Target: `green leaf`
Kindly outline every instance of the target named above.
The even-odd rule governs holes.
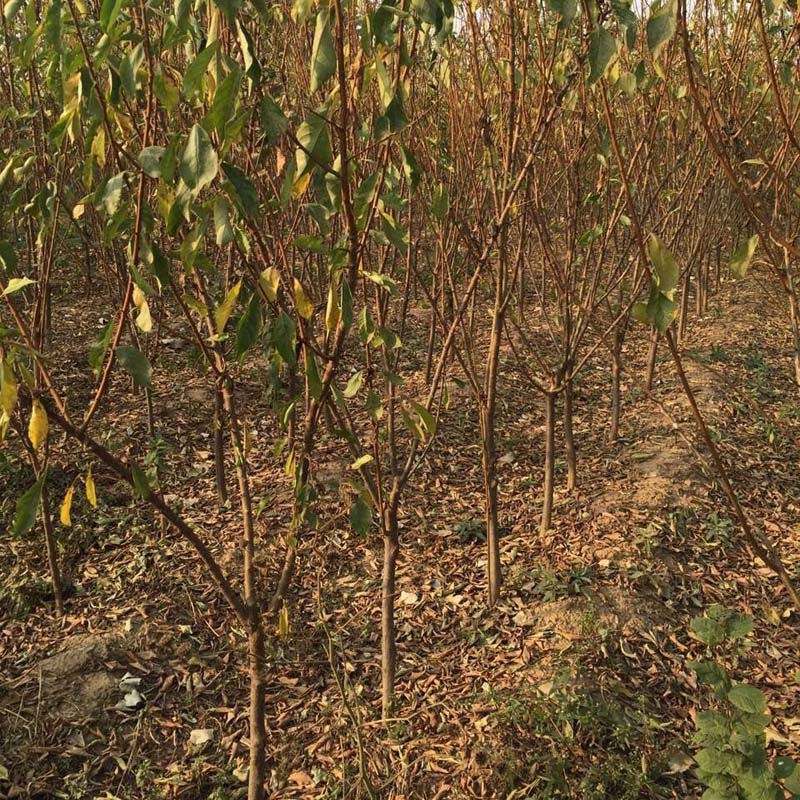
[[[690,625],[691,629],[702,642],[710,646],[715,646],[720,644],[724,641],[726,636],[724,627],[717,621],[706,617],[697,617],[692,620]]]
[[[174,81],[159,67],[157,67],[154,76],[154,91],[156,96],[167,112],[171,114],[178,106],[180,102],[180,90]]]
[[[153,178],[159,178],[161,175],[161,162],[167,149],[161,146],[150,146],[143,149],[139,155],[139,163],[146,175]]]
[[[234,350],[237,358],[241,358],[253,344],[257,341],[261,328],[261,309],[258,295],[255,291],[251,297],[246,310],[240,319],[237,328]]]
[[[214,202],[213,208],[213,212],[215,235],[215,240],[218,247],[224,247],[234,241],[235,235],[230,222],[229,207],[223,198],[217,197]]]
[[[723,668],[714,661],[700,660],[702,661],[687,661],[687,668],[696,673],[699,680],[704,683],[715,686],[725,681],[726,674]]]
[[[559,30],[565,30],[570,24],[576,16],[578,8],[578,4],[577,0],[547,0],[547,6],[552,12],[558,14],[560,18],[558,26]]]
[[[182,155],[180,165],[180,175],[186,185],[196,193],[216,178],[218,166],[217,155],[205,130],[199,124],[195,124],[192,128]]]
[[[0,239],[0,267],[7,273],[12,273],[16,270],[18,262],[15,250],[9,242]]]
[[[131,470],[132,482],[135,495],[144,499],[145,499],[150,495],[151,491],[150,485],[147,477],[144,471],[140,468],[136,462],[131,462]]]
[[[114,327],[114,323],[110,320],[104,327],[103,331],[91,346],[88,355],[88,363],[94,374],[95,378],[99,378],[101,369],[112,338]]]
[[[791,757],[785,756],[780,756],[775,759],[773,767],[775,776],[780,779],[788,778],[795,771],[795,762]]]
[[[355,500],[351,506],[349,517],[352,528],[358,535],[366,536],[370,530],[372,518],[372,513],[370,508],[359,495]]]
[[[8,283],[2,294],[5,296],[10,295],[21,290],[29,285],[34,284],[35,281],[27,277],[23,277],[21,278],[12,278]]]
[[[411,404],[416,412],[419,416],[423,427],[426,433],[432,436],[436,433],[436,420],[426,407],[416,402],[412,401]]]
[[[312,398],[318,401],[322,398],[322,384],[315,357],[312,351],[305,349],[305,361],[308,390]]]
[[[709,747],[698,752],[696,756],[696,760],[701,770],[712,775],[729,773],[734,765],[735,756],[733,754],[716,749],[718,748]]]
[[[784,779],[784,784],[787,790],[792,793],[793,799],[800,794],[800,766],[795,766],[794,770],[788,777]]]
[[[256,57],[253,39],[247,29],[242,25],[241,21],[237,21],[237,37],[244,61],[245,69],[245,73],[252,84],[256,84],[260,83],[262,73],[262,69],[260,64]]]
[[[144,59],[144,51],[142,43],[138,43],[120,62],[120,78],[126,93],[132,98],[136,96],[137,82],[137,72]]]
[[[665,333],[674,320],[677,314],[678,303],[668,297],[654,284],[651,289],[651,293],[647,306],[647,315],[652,325],[661,333]]]
[[[103,0],[100,11],[99,19],[102,30],[107,34],[119,15],[122,5],[122,0]]]
[[[259,115],[262,128],[267,139],[270,143],[275,144],[286,131],[288,127],[288,121],[283,111],[274,99],[267,93],[261,102]]]
[[[763,713],[766,709],[766,701],[763,692],[756,688],[747,684],[737,684],[729,690],[727,700],[739,709],[748,713],[757,714]]]
[[[744,278],[748,270],[759,243],[759,235],[755,234],[735,250],[730,259],[730,268],[731,272],[736,278],[740,279]]]
[[[648,253],[655,273],[657,277],[659,290],[670,300],[674,299],[674,291],[679,283],[680,271],[678,265],[673,255],[655,234],[651,234],[648,243]]]
[[[727,619],[726,624],[727,633],[730,638],[737,639],[745,638],[753,629],[753,623],[752,618],[747,615],[737,613],[732,615]]]
[[[408,149],[405,145],[401,145],[401,154],[404,174],[410,185],[412,190],[416,189],[419,183],[422,174],[420,166],[412,151]]]
[[[227,192],[240,211],[247,216],[254,217],[258,214],[260,203],[259,195],[252,181],[237,167],[227,162],[222,162],[223,172],[227,180],[224,187]]]
[[[445,219],[449,211],[449,196],[446,188],[443,183],[439,183],[434,191],[431,206],[431,213],[433,217],[440,221]]]
[[[651,324],[648,312],[648,307],[646,303],[638,302],[631,307],[631,316],[634,321],[646,324]]]
[[[604,74],[617,52],[617,46],[615,38],[604,28],[598,27],[590,34],[589,53],[590,74],[588,80],[589,85],[596,83]]]
[[[151,385],[152,369],[148,360],[140,351],[133,347],[122,345],[117,348],[116,355],[121,365],[131,376],[136,384],[141,387],[149,388]]]
[[[39,509],[42,491],[46,475],[46,470],[42,472],[36,483],[27,490],[16,502],[16,511],[12,528],[12,534],[19,535],[25,533],[31,529],[35,524]]]
[[[218,42],[216,41],[197,54],[193,61],[186,70],[184,77],[183,88],[184,96],[189,99],[202,90],[205,74],[212,59],[218,48]]]
[[[334,75],[336,68],[336,59],[334,41],[331,27],[330,10],[329,6],[323,6],[317,13],[311,60],[311,74],[310,91],[314,92],[325,83],[328,79]]]
[[[290,366],[296,365],[296,329],[293,320],[282,310],[272,327],[272,341],[277,351],[283,360]]]
[[[348,399],[353,397],[358,393],[363,381],[363,371],[360,370],[352,375],[348,381],[343,392],[343,396]]]
[[[332,158],[332,153],[325,115],[328,111],[324,107],[310,114],[299,127],[296,134],[297,139],[304,149],[297,148],[295,159],[297,170],[296,179],[300,178],[307,172],[313,169],[317,164],[330,165]]]
[[[218,135],[222,138],[226,124],[231,118],[236,107],[236,101],[241,87],[242,70],[236,65],[216,88],[211,108],[205,119],[207,126],[216,131]]]
[[[101,194],[99,203],[109,216],[113,216],[118,209],[121,201],[122,190],[124,186],[124,171],[110,178],[106,183]]]
[[[654,58],[658,58],[661,51],[674,35],[677,28],[677,0],[670,0],[652,12],[647,23],[646,30],[648,46]]]

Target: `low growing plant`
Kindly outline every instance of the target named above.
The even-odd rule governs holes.
[[[686,663],[701,682],[711,687],[716,701],[712,707],[697,714],[694,741],[700,748],[695,757],[698,765],[697,774],[706,788],[701,800],[785,800],[787,791],[793,799],[800,798],[800,769],[790,757],[779,756],[770,761],[766,746],[765,730],[770,721],[765,695],[755,686],[734,681],[722,662],[736,662],[753,625],[749,616],[732,612],[717,604],[710,606],[703,617],[696,617],[691,624],[692,631],[707,647],[705,658]]]

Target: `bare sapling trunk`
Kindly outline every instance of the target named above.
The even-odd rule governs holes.
[[[493,316],[485,379],[485,393],[484,404],[480,411],[481,415],[482,461],[484,484],[487,551],[487,568],[489,607],[493,606],[499,598],[502,579],[499,542],[498,481],[495,436],[495,422],[497,398],[497,383],[501,340],[504,322],[501,310],[501,299],[498,291]]]
[[[249,723],[249,760],[248,783],[248,800],[264,800],[264,785],[266,774],[266,741],[265,708],[266,687],[265,682],[266,660],[265,637],[260,612],[256,607],[248,637],[248,660],[250,684]]]
[[[213,423],[214,429],[213,433],[215,476],[217,493],[220,504],[224,505],[227,501],[227,492],[225,468],[224,443],[224,417],[222,391],[216,387],[214,394],[214,401],[215,405]]]
[[[554,492],[555,454],[555,438],[556,394],[552,391],[548,391],[544,397],[544,408],[545,424],[544,428],[545,438],[545,451],[542,512],[540,530],[540,534],[544,534],[551,528]]]
[[[622,346],[624,334],[620,327],[615,333],[612,353],[611,370],[611,416],[607,438],[610,444],[616,442],[619,436],[619,430],[621,415],[621,386],[622,364]]]
[[[657,329],[653,327],[650,338],[645,379],[645,385],[648,393],[652,391],[654,380],[659,335]],[[700,285],[701,281],[699,279],[697,284]]]
[[[47,557],[57,616],[63,616],[64,612],[63,591],[62,580],[58,560],[57,545],[49,507],[47,486],[43,484],[42,488],[40,502]]]
[[[494,409],[483,407],[480,411],[481,418],[482,464],[484,487],[485,519],[487,546],[487,573],[489,604],[491,608],[499,599],[502,582],[499,541],[498,486],[496,467],[496,450],[494,432]]]
[[[381,641],[382,709],[382,719],[388,719],[392,715],[395,702],[395,684],[397,665],[396,632],[395,627],[396,571],[399,550],[399,535],[397,513],[397,501],[392,497],[387,503],[381,519],[383,542]]]
[[[564,390],[564,406],[563,413],[565,456],[567,471],[567,476],[566,487],[568,492],[572,492],[576,488],[577,482],[577,459],[574,439],[573,424],[573,395],[574,391],[573,382],[570,378],[566,383]]]
[[[692,272],[690,268],[686,274],[681,300],[680,310],[677,333],[677,338],[679,343],[683,341],[685,337],[688,319],[689,299],[689,293],[691,284]]]

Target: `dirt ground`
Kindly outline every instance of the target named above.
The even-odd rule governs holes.
[[[538,534],[543,453],[542,408],[506,363],[499,422],[503,568],[506,576],[501,603],[491,611],[485,607],[480,468],[475,414],[466,391],[454,391],[434,450],[405,498],[398,583],[399,713],[387,724],[379,723],[379,610],[381,542],[351,533],[329,442],[323,437],[318,457],[320,527],[301,543],[299,573],[289,603],[290,636],[270,641],[268,708],[270,798],[477,798],[693,798],[702,793],[691,775],[692,714],[709,700],[684,663],[702,648],[688,633],[690,619],[715,602],[754,616],[752,645],[733,667],[736,675],[766,691],[773,719],[767,735],[776,754],[800,753],[800,676],[797,649],[799,621],[778,581],[746,546],[706,460],[667,352],[659,352],[654,403],[641,390],[647,335],[638,329],[629,336],[621,439],[608,444],[607,363],[589,362],[575,394],[580,485],[567,495],[561,461],[553,530]],[[245,641],[192,553],[103,471],[96,472],[100,505],[96,512],[75,502],[72,528],[62,542],[71,590],[64,621],[53,618],[39,533],[20,541],[0,534],[0,798],[232,798],[242,795],[246,773],[247,691],[242,655]],[[750,518],[779,548],[790,572],[800,581],[800,396],[792,381],[789,327],[783,303],[757,271],[743,284],[725,283],[704,318],[692,317],[683,349],[687,372]],[[155,372],[158,423],[165,442],[164,493],[200,529],[222,562],[235,567],[239,531],[236,510],[216,504],[205,382],[187,351],[185,370],[176,376]],[[255,372],[245,384],[254,439],[253,475],[264,508],[258,519],[264,585],[273,586],[290,508],[290,488],[271,449],[276,434]],[[141,397],[132,396],[121,378],[114,386],[116,413],[105,423],[113,441],[126,440],[141,455],[147,448]],[[75,372],[58,380],[87,382],[86,345],[66,332],[96,329],[103,310],[75,301],[73,318],[59,321]],[[12,450],[0,458],[0,513],[6,522],[28,477]],[[50,470],[55,499],[89,462],[73,451]]]

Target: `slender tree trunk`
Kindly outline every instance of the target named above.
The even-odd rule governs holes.
[[[227,501],[227,492],[224,453],[224,419],[223,398],[221,390],[217,387],[214,394],[215,405],[213,422],[214,430],[213,442],[214,444],[214,460],[215,466],[216,486],[218,497],[220,504],[225,504]]]
[[[485,520],[487,543],[487,578],[489,594],[489,606],[493,607],[499,598],[502,582],[502,574],[499,543],[498,487],[496,468],[496,449],[494,435],[493,409],[484,407],[480,410],[481,420],[482,454],[482,466],[484,486]]]
[[[58,559],[56,540],[49,508],[47,487],[43,485],[40,503],[48,564],[54,596],[56,611],[59,617],[64,615],[63,591],[62,582]]]
[[[436,324],[437,316],[435,307],[431,307],[431,316],[428,336],[425,367],[425,383],[429,386],[432,376],[433,360],[436,332]],[[434,284],[432,293],[434,306],[438,302],[438,298],[436,282],[436,273],[434,273],[433,280]],[[444,282],[442,277],[442,288]]]
[[[621,414],[621,385],[622,363],[622,346],[624,334],[622,330],[618,328],[614,338],[614,348],[612,353],[611,374],[612,378],[611,393],[611,417],[607,439],[611,444],[618,440]]]
[[[541,534],[545,533],[551,528],[554,491],[555,438],[555,407],[556,395],[552,392],[548,392],[545,396],[545,454],[542,514],[540,530]]]
[[[573,380],[568,380],[565,386],[564,393],[564,408],[563,412],[564,428],[565,455],[567,470],[567,480],[566,487],[569,492],[573,491],[577,484],[577,458],[574,440],[573,425]]]
[[[382,581],[381,657],[382,687],[382,718],[387,719],[392,715],[394,706],[396,668],[397,664],[395,617],[396,569],[399,550],[399,539],[396,500],[390,500],[385,509],[382,522],[384,551]]]
[[[677,334],[678,340],[681,343],[685,337],[688,319],[689,297],[689,293],[691,282],[692,273],[690,269],[686,275],[685,282],[681,299],[681,303]]]
[[[263,800],[266,769],[265,684],[266,657],[264,628],[260,618],[256,616],[248,640],[248,647],[250,686],[248,800]],[[261,613],[255,610],[255,616]]]
[[[648,393],[652,391],[653,386],[656,360],[658,345],[658,330],[654,327],[651,332],[650,344],[649,348],[645,381],[646,388]],[[700,286],[702,280],[698,280],[697,285]]]
[[[501,340],[504,322],[501,310],[501,297],[499,288],[496,294],[484,385],[485,393],[484,404],[480,411],[482,415],[481,433],[482,437],[487,549],[487,564],[489,599],[489,607],[493,606],[499,598],[502,579],[499,544],[498,482],[496,467],[495,418],[497,398],[497,383]]]
[[[722,269],[721,262],[721,244],[717,243],[715,251],[716,259],[716,272],[715,291],[718,292],[720,288],[721,284]]]
[[[150,437],[154,437],[156,433],[155,424],[154,407],[153,403],[152,390],[146,387],[145,392],[146,409],[148,433]]]

